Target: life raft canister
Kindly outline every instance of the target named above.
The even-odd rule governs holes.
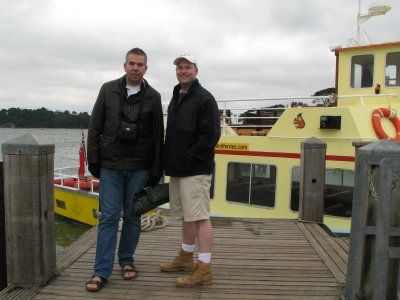
[[[391,141],[400,141],[400,121],[395,111],[387,108],[377,108],[379,109],[375,109],[372,113],[372,121],[374,129],[376,133],[380,139],[388,139]],[[385,132],[382,127],[381,123],[381,119],[382,117],[387,118],[391,120],[395,128],[396,132],[396,136],[392,138],[389,138],[389,137]]]

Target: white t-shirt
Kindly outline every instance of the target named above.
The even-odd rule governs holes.
[[[129,85],[126,86],[127,90],[127,97],[131,96],[132,95],[137,94],[140,90],[140,85],[136,86],[127,86]]]

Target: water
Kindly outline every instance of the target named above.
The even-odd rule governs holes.
[[[27,133],[30,133],[35,136],[45,139],[50,143],[55,144],[55,168],[64,167],[71,167],[79,165],[79,148],[81,143],[82,129],[20,129],[0,128],[0,144],[11,140]],[[87,130],[84,130],[85,140],[87,137]]]
[[[55,218],[55,225],[56,247],[56,253],[60,252],[66,247],[75,241],[84,233],[91,228],[89,225],[80,224],[56,215]]]
[[[82,135],[82,129],[20,129],[0,128],[0,144],[2,144],[27,133],[30,133],[35,136],[45,139],[50,143],[55,144],[55,157],[54,162],[55,168],[66,167],[74,167],[79,165],[79,151]],[[59,252],[76,240],[91,227],[85,225],[76,223],[61,217],[55,216],[56,246],[57,252]],[[84,130],[85,138],[87,137],[87,130]],[[3,161],[2,155],[0,161]]]

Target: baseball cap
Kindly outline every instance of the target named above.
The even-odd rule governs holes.
[[[175,65],[177,65],[180,60],[183,59],[184,59],[196,65],[197,68],[198,66],[198,65],[197,61],[195,57],[189,54],[183,54],[179,56],[173,61],[174,66]]]

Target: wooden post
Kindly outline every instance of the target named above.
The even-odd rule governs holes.
[[[326,144],[323,142],[315,138],[309,138],[301,144],[300,180],[299,211],[299,218],[301,221],[323,223],[324,207],[324,197],[325,175],[325,164]]]
[[[53,197],[54,159],[54,144],[49,144],[44,140],[30,134],[26,134],[3,144],[4,178],[6,225],[6,243],[8,278],[9,283],[22,286],[32,286],[43,285],[56,273],[56,256],[55,233]]]
[[[7,287],[7,277],[6,254],[6,247],[5,226],[5,217],[4,196],[4,192],[3,169],[3,163],[1,160],[0,165],[0,291]]]
[[[400,246],[400,143],[382,140],[367,145],[359,149],[356,160],[355,178],[349,255],[347,279],[345,299],[361,299],[384,300],[398,299],[398,294],[400,278],[399,268]]]
[[[369,144],[370,143],[372,142],[353,142],[352,144],[355,148],[355,157],[356,157],[360,148]]]

